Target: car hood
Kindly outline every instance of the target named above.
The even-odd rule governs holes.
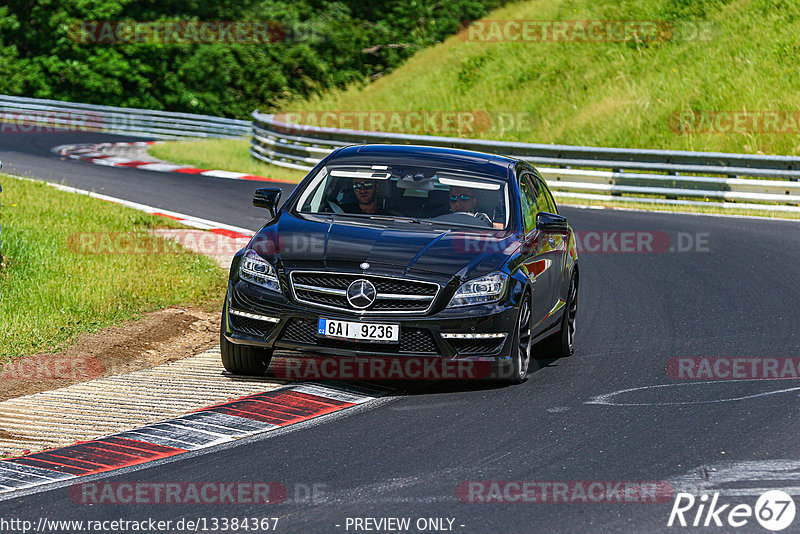
[[[469,279],[498,270],[519,246],[518,237],[512,232],[455,230],[412,223],[386,224],[319,217],[301,218],[282,212],[278,219],[261,229],[251,242],[251,247],[264,257],[280,264],[287,270],[302,269],[328,269],[352,271],[362,270],[361,263],[370,263],[369,272],[403,275],[432,273],[450,278],[454,276]]]

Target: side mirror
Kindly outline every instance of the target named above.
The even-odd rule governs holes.
[[[261,188],[256,190],[253,199],[253,205],[257,207],[265,208],[269,210],[272,219],[276,217],[277,208],[282,192],[279,188]]]
[[[568,232],[569,228],[566,217],[563,216],[545,212],[538,212],[536,218],[536,229],[548,232]]]

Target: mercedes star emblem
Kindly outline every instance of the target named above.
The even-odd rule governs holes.
[[[357,309],[364,309],[372,305],[376,298],[376,288],[369,280],[360,279],[351,283],[348,288],[346,294],[347,299],[351,306]]]

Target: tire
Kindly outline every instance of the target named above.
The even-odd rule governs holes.
[[[224,335],[224,325],[220,333],[220,344],[221,358],[223,366],[228,372],[239,375],[254,376],[264,376],[269,366],[272,357],[273,351],[269,349],[235,344],[227,340]]]
[[[267,349],[243,345],[239,345],[229,342],[222,334],[220,342],[221,354],[223,367],[231,373],[239,375],[254,376],[264,376],[269,366],[272,355],[272,351]]]
[[[510,374],[506,381],[512,385],[520,384],[526,381],[528,376],[529,367],[532,357],[532,326],[531,299],[527,292],[520,306],[520,310],[518,315],[517,326],[514,335],[514,343],[512,347]]]
[[[577,293],[577,278],[574,273],[570,281],[567,301],[565,305],[565,310],[561,322],[561,327],[560,332],[553,337],[552,349],[552,355],[559,358],[572,356],[574,350],[574,341],[576,329],[576,320],[578,300]]]

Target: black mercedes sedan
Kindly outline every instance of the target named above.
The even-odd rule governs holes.
[[[337,358],[429,358],[447,362],[482,362],[498,372],[485,377],[517,383],[526,380],[534,343],[554,358],[572,355],[575,331],[579,274],[574,234],[538,172],[528,163],[513,158],[463,150],[419,146],[367,145],[340,148],[318,163],[278,210],[280,189],[257,189],[252,203],[269,211],[269,220],[233,260],[222,318],[221,349],[223,366],[234,374],[265,375],[276,349],[288,349],[309,356]]]

